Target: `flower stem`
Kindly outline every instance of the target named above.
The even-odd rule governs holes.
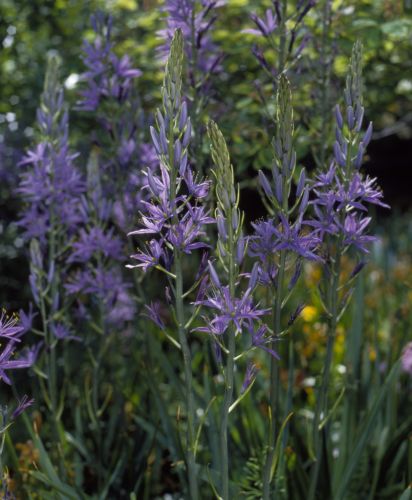
[[[319,430],[320,420],[326,418],[328,407],[328,394],[330,375],[333,356],[333,351],[336,333],[338,310],[338,304],[341,250],[341,245],[338,244],[335,260],[331,270],[331,280],[329,281],[328,302],[330,317],[328,328],[327,346],[325,362],[322,376],[322,380],[317,399],[313,427],[313,437],[315,456],[315,462],[311,477],[310,489],[308,499],[313,500],[316,495],[316,489],[320,470],[324,440],[324,432]]]
[[[321,79],[321,116],[320,139],[319,145],[320,149],[318,165],[321,169],[325,169],[326,155],[328,146],[328,142],[327,138],[328,134],[331,111],[330,98],[330,85],[332,62],[332,57],[330,51],[330,46],[328,43],[331,27],[331,0],[324,0],[322,12],[322,27],[321,50],[320,59],[322,68]]]
[[[269,404],[271,415],[271,422],[268,443],[268,449],[264,468],[263,481],[263,500],[269,500],[270,496],[271,471],[275,450],[275,446],[279,404],[279,365],[276,359],[271,356],[270,367],[270,389]],[[282,292],[286,260],[286,251],[282,250],[280,256],[280,263],[276,293],[272,306],[272,316],[275,336],[281,332],[281,316]],[[275,341],[272,341],[270,348],[275,350]]]
[[[187,430],[186,434],[187,438],[187,452],[186,456],[190,496],[191,500],[198,500],[198,489],[195,462],[195,456],[194,449],[196,436],[195,427],[195,408],[192,379],[192,368],[190,347],[188,341],[186,323],[184,312],[184,300],[182,264],[182,252],[179,248],[174,247],[175,304],[179,341],[183,355],[184,367],[184,375],[185,393],[187,417]],[[176,198],[176,183],[178,171],[178,166],[174,164],[174,136],[173,121],[170,120],[168,132],[168,162],[171,173],[170,196],[170,200],[173,205]],[[178,218],[176,210],[173,215],[173,224],[177,226],[178,222]]]
[[[185,323],[183,303],[183,286],[182,273],[181,254],[179,250],[175,249],[174,253],[176,281],[176,294],[175,299],[176,313],[178,325],[179,341],[181,346],[184,362],[184,370],[185,388],[187,412],[187,462],[189,483],[190,499],[195,500],[198,498],[198,492],[196,472],[194,448],[195,436],[195,408],[193,392],[192,379],[191,355],[187,337],[187,333],[185,327]]]
[[[231,328],[229,334],[229,352],[227,359],[225,378],[225,391],[222,409],[220,436],[221,452],[221,471],[222,477],[221,498],[224,500],[229,500],[229,470],[228,447],[228,424],[229,410],[233,396],[234,372],[235,340],[235,332],[234,328]]]
[[[221,453],[221,496],[223,500],[229,500],[229,469],[228,446],[228,426],[229,410],[233,397],[234,373],[234,369],[236,349],[236,332],[233,325],[229,331],[228,335],[229,339],[225,375],[225,389],[222,409],[220,435]],[[228,222],[229,258],[229,288],[231,297],[233,297],[235,292],[235,264],[234,260],[235,248],[234,235],[232,221],[232,214],[230,210],[227,215]]]

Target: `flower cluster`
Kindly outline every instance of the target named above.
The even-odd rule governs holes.
[[[191,123],[186,102],[181,100],[181,78],[180,74],[182,59],[177,57],[177,48],[168,61],[163,90],[163,112],[158,110],[156,114],[157,130],[151,126],[151,134],[154,147],[158,156],[159,166],[157,172],[147,168],[147,186],[151,199],[142,202],[143,208],[141,222],[143,227],[129,233],[129,235],[156,235],[156,239],[151,239],[143,251],[131,256],[140,263],[132,267],[140,267],[144,270],[154,267],[170,271],[175,250],[188,254],[194,250],[207,247],[200,239],[205,235],[204,226],[215,221],[210,217],[202,203],[207,195],[209,187],[208,182],[197,179],[188,161],[188,148],[191,137]],[[178,41],[183,44],[183,39],[180,34]]]
[[[259,37],[264,37],[271,48],[275,47],[279,52],[279,68],[273,68],[266,58],[262,49],[258,46],[254,46],[252,51],[256,59],[265,71],[269,73],[275,78],[280,75],[287,65],[289,66],[298,60],[302,52],[309,42],[311,37],[304,24],[304,19],[309,12],[316,4],[316,0],[303,0],[297,2],[294,12],[290,15],[287,11],[287,1],[273,0],[273,9],[267,9],[263,18],[260,18],[255,12],[250,16],[257,28],[253,28],[245,29],[243,32]],[[282,40],[281,45],[277,46],[278,40],[274,37],[280,33],[279,40]],[[297,40],[299,44],[295,50]]]
[[[362,132],[364,109],[362,103],[362,90],[361,65],[362,51],[361,46],[358,42],[354,47],[344,95],[346,108],[345,120],[338,104],[335,109],[336,128],[335,128],[336,140],[334,144],[334,160],[327,171],[318,175],[314,183],[315,199],[312,201],[316,218],[310,223],[323,241],[326,235],[341,238],[343,246],[347,248],[352,246],[364,253],[368,253],[368,244],[375,238],[365,234],[371,218],[367,216],[367,203],[389,208],[382,200],[383,194],[376,185],[376,180],[363,175],[358,171],[362,164],[363,157],[372,135],[372,122],[368,126],[366,132]]]
[[[270,216],[267,220],[258,221],[252,224],[254,232],[249,241],[249,255],[260,260],[260,280],[262,284],[271,285],[275,283],[281,263],[279,257],[281,253],[289,254],[297,260],[296,271],[290,282],[291,287],[295,284],[299,274],[301,259],[320,260],[316,250],[321,240],[315,231],[309,231],[309,222],[304,218],[309,202],[309,188],[304,168],[300,172],[293,200],[291,195],[296,166],[296,153],[293,148],[293,120],[290,90],[288,80],[283,76],[279,81],[278,100],[277,133],[274,142],[274,162],[272,168],[272,184],[268,179],[263,171],[259,171],[259,178],[262,189],[267,200],[267,206]]]
[[[230,294],[229,286],[222,286],[212,263],[209,261],[210,275],[212,279],[213,287],[206,299],[198,301],[194,304],[205,306],[215,311],[212,319],[204,317],[206,326],[198,327],[195,330],[216,335],[221,335],[225,333],[230,326],[234,326],[237,333],[241,333],[245,324],[248,326],[249,331],[253,328],[252,323],[268,312],[259,308],[253,304],[252,293],[256,285],[256,273],[251,275],[247,289],[240,298],[234,297]]]
[[[123,278],[121,264],[124,260],[124,245],[121,239],[115,234],[114,227],[110,225],[110,215],[112,211],[112,206],[102,194],[100,170],[98,163],[92,156],[87,167],[87,195],[83,200],[83,206],[84,217],[87,223],[80,227],[68,258],[67,262],[75,266],[76,270],[65,284],[65,288],[70,296],[81,294],[88,297],[93,303],[97,301],[103,304],[101,311],[106,321],[112,324],[131,320],[135,311],[133,302],[128,293],[130,286]],[[79,315],[84,317],[84,313],[79,302]]]
[[[215,338],[226,333],[237,335],[247,331],[251,336],[251,345],[257,347],[266,342],[267,338],[262,335],[267,331],[260,328],[261,319],[268,311],[260,308],[253,302],[253,293],[256,287],[259,273],[259,266],[255,265],[250,275],[248,286],[242,295],[238,293],[242,279],[241,268],[245,256],[246,246],[246,240],[243,234],[243,215],[239,209],[239,192],[236,193],[233,169],[225,140],[217,125],[213,122],[208,123],[208,133],[211,144],[211,152],[214,165],[213,173],[215,178],[215,185],[217,202],[216,217],[218,232],[217,257],[226,273],[220,273],[221,277],[226,274],[227,285],[222,285],[219,275],[212,262],[208,261],[210,289],[205,298],[200,296],[195,304],[208,308],[212,315],[203,315],[205,326],[196,327],[197,331],[209,333],[217,342],[225,342],[225,338],[219,339]],[[254,327],[258,325],[256,334]],[[229,352],[229,356],[234,354]]]
[[[96,111],[99,107],[102,101],[113,99],[119,102],[123,103],[127,101],[132,90],[132,84],[133,80],[141,75],[141,71],[132,67],[129,57],[126,55],[120,58],[115,55],[113,51],[113,44],[111,39],[112,27],[113,22],[112,17],[101,12],[98,12],[91,17],[91,23],[96,35],[94,42],[83,41],[83,54],[82,58],[87,70],[83,75],[83,79],[87,84],[87,88],[81,91],[82,100],[79,103],[79,108],[88,111]]]
[[[154,168],[157,164],[156,154],[152,146],[144,142],[139,127],[142,117],[139,100],[134,89],[134,81],[143,73],[133,66],[127,54],[120,58],[115,53],[115,46],[112,40],[112,32],[113,22],[112,17],[98,11],[90,20],[96,36],[93,42],[84,41],[82,58],[87,70],[82,76],[83,85],[87,87],[80,91],[81,98],[78,104],[80,110],[94,113],[104,133],[93,136],[93,141],[99,145],[99,162],[103,165],[106,176],[103,183],[103,195],[108,198],[113,198],[117,192],[122,192],[121,198],[117,197],[113,205],[113,214],[117,224],[126,232],[131,228],[128,214],[133,213],[140,208],[140,203],[144,196],[142,189],[146,180],[142,173],[142,167]]]
[[[189,72],[189,80],[193,88],[200,87],[202,94],[207,94],[210,85],[209,76],[219,70],[222,55],[218,51],[216,46],[212,41],[210,34],[212,27],[216,20],[215,9],[224,4],[219,0],[166,0],[164,10],[167,14],[167,28],[159,31],[159,35],[166,41],[159,48],[160,55],[164,56],[168,53],[173,35],[176,29],[181,29],[185,44],[186,56],[190,67]]]
[[[74,163],[77,154],[70,152],[68,140],[68,114],[63,101],[63,89],[58,81],[60,61],[55,57],[50,58],[41,105],[37,111],[38,135],[38,141],[34,149],[28,151],[20,164],[25,169],[22,174],[18,192],[26,202],[26,207],[21,216],[19,223],[23,228],[28,239],[36,237],[44,244],[49,233],[55,231],[57,226],[64,228],[66,236],[72,234],[83,219],[81,211],[80,198],[85,189],[85,185],[81,176]]]

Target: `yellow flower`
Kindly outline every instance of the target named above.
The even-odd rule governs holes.
[[[313,306],[305,306],[301,313],[302,318],[307,322],[309,322],[313,321],[316,317],[317,315],[317,311],[315,307]]]

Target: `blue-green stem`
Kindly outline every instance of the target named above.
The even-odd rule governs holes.
[[[322,15],[322,27],[321,52],[319,57],[323,70],[321,77],[321,113],[320,148],[320,153],[318,161],[318,166],[323,170],[326,166],[325,164],[328,145],[327,137],[331,114],[330,103],[330,89],[331,67],[331,57],[329,39],[331,24],[331,0],[324,0]]]
[[[176,314],[178,325],[179,340],[184,360],[185,388],[186,397],[187,415],[187,462],[189,481],[190,499],[195,500],[198,498],[198,492],[195,462],[194,446],[195,440],[195,408],[193,391],[192,376],[191,354],[187,338],[187,333],[185,327],[184,306],[182,297],[183,293],[182,267],[181,258],[181,253],[179,249],[175,248],[174,254],[176,281],[176,294],[175,298]]]
[[[271,490],[270,486],[271,482],[271,472],[275,449],[277,427],[279,412],[279,394],[280,390],[279,379],[279,365],[276,359],[271,356],[270,365],[270,388],[269,405],[271,417],[271,422],[268,439],[268,447],[263,476],[263,500],[270,500]],[[274,332],[275,336],[281,334],[282,293],[286,260],[286,251],[282,250],[280,254],[280,259],[279,270],[277,280],[276,294],[272,303],[272,317]],[[275,349],[275,340],[272,340],[270,348]]]
[[[313,425],[313,437],[315,460],[312,472],[308,500],[313,500],[316,495],[316,489],[318,481],[322,457],[324,438],[323,430],[319,429],[321,418],[326,419],[328,408],[328,392],[334,345],[336,334],[338,311],[340,265],[342,247],[342,243],[340,239],[337,246],[335,259],[331,268],[331,275],[328,290],[328,311],[330,315],[328,329],[326,355],[322,376],[321,385],[318,394],[315,410]]]
[[[228,445],[228,428],[229,410],[233,397],[234,373],[234,364],[236,341],[235,336],[236,334],[235,327],[232,325],[228,333],[229,340],[225,374],[225,389],[221,417],[220,439],[221,453],[221,496],[223,500],[229,500],[229,468]],[[231,210],[227,214],[229,234],[228,236],[229,242],[229,286],[230,296],[233,297],[235,293],[235,270],[234,255],[235,249]]]
[[[268,439],[268,446],[265,464],[263,474],[263,500],[269,500],[271,493],[271,476],[275,450],[277,428],[280,411],[279,406],[280,380],[279,371],[279,364],[275,358],[271,355],[270,362],[270,384],[269,403],[270,417]],[[285,276],[286,264],[286,249],[280,251],[276,291],[274,298],[272,300],[272,316],[274,339],[271,343],[270,349],[275,350],[276,336],[279,336],[281,332],[281,322],[283,291],[283,284]],[[283,197],[281,211],[288,221],[289,215],[288,205],[290,190],[290,180],[287,176],[287,172],[282,171],[283,181]],[[285,23],[287,1],[283,5],[283,22]]]
[[[62,444],[58,411],[57,382],[56,342],[49,325],[50,319],[47,312],[46,301],[52,304],[54,298],[58,292],[57,287],[58,286],[56,274],[58,271],[58,267],[55,263],[56,249],[56,221],[53,206],[50,207],[50,230],[48,250],[49,250],[48,256],[49,266],[54,268],[54,272],[51,285],[48,289],[50,292],[45,293],[40,289],[40,312],[46,344],[47,376],[48,395],[50,403],[50,409],[54,436],[59,458],[59,471],[62,477],[65,477],[65,473]],[[52,181],[53,179],[53,169],[52,171]],[[50,293],[49,297],[46,296]]]
[[[279,77],[284,71],[286,66],[287,54],[286,50],[287,34],[287,27],[286,23],[287,19],[286,20],[287,14],[287,0],[284,0],[282,4],[282,15],[280,31],[279,55],[278,74]]]
[[[197,160],[197,169],[201,178],[203,174],[203,162],[201,159],[201,137],[199,133],[199,120],[202,104],[198,79],[198,72],[197,68],[198,62],[198,51],[196,37],[196,2],[193,2],[190,23],[191,21],[191,62],[190,60],[192,74],[191,78],[193,86],[193,97],[192,95],[193,102],[192,106],[193,112],[191,115],[192,123],[192,128],[195,133],[193,149],[192,149],[194,156]]]
[[[99,409],[100,368],[110,342],[105,325],[105,309],[103,299],[99,298],[99,314],[101,335],[104,337],[99,339],[99,350],[97,358],[93,360],[92,391],[92,397],[95,426],[95,430],[97,450],[98,457],[97,470],[97,480],[99,491],[104,482],[103,453],[102,446],[103,442],[101,428],[101,421]],[[97,263],[99,269],[102,265],[102,260],[101,255],[97,255]]]
[[[195,428],[195,404],[193,391],[191,354],[187,336],[187,331],[184,310],[183,294],[182,251],[178,248],[174,246],[175,288],[175,303],[179,340],[183,357],[187,419],[187,441],[186,445],[187,449],[186,457],[188,473],[190,496],[191,500],[198,500],[198,488],[196,471],[194,447],[196,435]],[[169,164],[171,172],[170,195],[171,203],[174,203],[176,196],[176,190],[177,168],[174,164],[174,139],[173,120],[170,120],[168,135],[168,148]],[[179,221],[175,210],[173,217],[173,224],[177,225]]]

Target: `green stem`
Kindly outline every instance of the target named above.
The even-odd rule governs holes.
[[[47,376],[48,395],[50,403],[50,409],[54,439],[59,457],[59,471],[62,478],[65,477],[64,468],[64,461],[62,453],[58,413],[57,394],[56,356],[55,345],[54,343],[53,334],[50,328],[49,328],[45,302],[43,294],[40,292],[40,313],[46,342]]]
[[[282,6],[282,11],[281,28],[280,32],[279,53],[278,76],[279,76],[284,72],[286,65],[287,55],[286,51],[287,33],[286,17],[287,15],[287,0],[284,0]]]
[[[225,377],[225,389],[222,410],[220,434],[221,456],[221,496],[223,500],[229,500],[229,468],[228,445],[228,427],[229,409],[233,399],[234,371],[236,349],[236,331],[233,325],[228,332],[229,338]],[[230,209],[227,214],[227,222],[229,233],[228,237],[229,245],[229,288],[231,297],[234,297],[235,291],[235,265],[234,261],[235,247],[232,219],[232,212]]]
[[[326,155],[328,145],[327,137],[330,120],[330,93],[331,59],[330,51],[328,55],[329,44],[328,44],[331,22],[331,0],[324,0],[322,16],[322,39],[320,60],[323,67],[321,87],[321,121],[320,144],[319,167],[324,169],[325,165]]]
[[[339,241],[334,264],[332,267],[332,274],[328,294],[329,299],[328,304],[330,316],[328,331],[326,357],[322,376],[322,380],[317,399],[313,427],[313,437],[315,457],[315,463],[312,473],[308,500],[313,500],[316,495],[316,489],[321,465],[322,453],[324,446],[324,430],[320,431],[319,428],[321,417],[325,420],[328,409],[328,394],[330,375],[333,356],[333,351],[336,333],[338,310],[338,304],[341,250],[341,244]]]
[[[193,392],[192,375],[192,368],[190,347],[188,342],[183,300],[184,293],[183,289],[182,256],[182,251],[174,246],[175,303],[179,340],[183,356],[184,366],[185,397],[186,401],[187,417],[187,452],[186,456],[188,473],[190,498],[193,500],[198,500],[198,489],[196,472],[194,446],[196,437],[195,426],[195,405]],[[168,134],[168,148],[169,164],[171,173],[170,194],[171,205],[176,198],[176,190],[177,168],[174,164],[174,140],[173,120],[170,120]],[[179,221],[176,211],[173,216],[173,224],[177,225]]]
[[[276,359],[271,355],[270,366],[270,396],[269,403],[272,423],[269,430],[268,449],[264,468],[263,481],[263,500],[269,500],[271,493],[270,489],[272,464],[274,458],[279,409],[279,395],[280,389],[279,365]],[[281,328],[282,291],[285,271],[286,257],[286,251],[282,250],[280,256],[280,265],[279,269],[276,293],[272,306],[272,314],[274,333],[275,336],[280,334]],[[269,348],[276,349],[275,340],[273,340]]]
[[[99,301],[99,312],[100,326],[103,336],[103,340],[101,337],[99,340],[100,347],[97,359],[94,360],[92,380],[92,399],[96,425],[95,433],[98,457],[97,464],[97,482],[99,491],[103,484],[104,475],[103,462],[102,436],[101,421],[99,414],[99,399],[100,377],[100,368],[106,349],[106,347],[109,342],[105,326],[105,317],[104,304],[102,298]],[[102,260],[99,254],[97,258],[98,264],[98,268],[102,268]]]
[[[270,362],[270,390],[269,403],[271,419],[269,426],[269,432],[268,447],[263,476],[263,500],[269,500],[271,493],[271,473],[275,450],[277,428],[279,414],[280,375],[279,364],[275,358],[271,355]],[[281,322],[283,291],[283,284],[285,276],[286,260],[286,250],[281,250],[277,281],[276,293],[272,305],[272,312],[273,330],[275,338],[271,343],[270,349],[275,349],[276,336],[280,335],[281,331]],[[281,212],[288,221],[289,218],[288,202],[290,193],[290,180],[287,176],[287,172],[282,171],[283,181],[283,198]],[[285,24],[286,6],[287,2],[284,2],[283,21]]]
[[[178,326],[179,340],[181,347],[184,362],[185,388],[187,412],[187,462],[189,482],[190,499],[195,500],[198,498],[198,492],[196,471],[194,450],[195,434],[195,407],[193,394],[191,356],[190,350],[185,329],[185,322],[183,304],[183,286],[181,260],[181,252],[176,248],[174,252],[176,283],[176,292],[175,301]]]
[[[62,478],[65,478],[65,471],[59,420],[58,413],[57,380],[57,371],[56,344],[53,333],[49,327],[49,322],[51,318],[48,315],[43,294],[40,292],[40,309],[44,333],[47,346],[46,356],[47,364],[49,398],[51,403],[51,414],[53,426],[54,437],[59,458],[59,471]],[[57,280],[58,265],[56,265],[56,248],[58,248],[58,243],[56,240],[56,234],[57,228],[55,211],[52,203],[50,210],[50,225],[48,245],[48,256],[49,268],[54,268],[50,290],[49,303],[52,304],[54,299],[58,294],[58,278]],[[51,182],[54,183],[54,165],[52,165],[51,176]]]
[[[229,353],[227,357],[225,384],[225,391],[222,409],[222,414],[220,434],[221,456],[221,482],[222,480],[221,496],[223,500],[229,500],[229,469],[228,446],[228,424],[229,410],[233,397],[234,371],[235,341],[235,331],[232,327],[229,332]]]

